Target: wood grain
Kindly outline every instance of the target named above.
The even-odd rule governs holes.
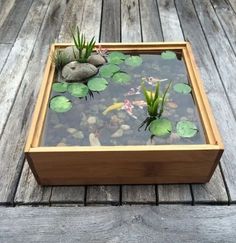
[[[15,2],[9,1],[8,3],[8,1],[4,3],[1,10],[2,24],[0,24],[0,43],[4,43],[5,44],[10,43],[14,43],[15,40],[20,30],[25,19],[32,4],[33,0],[23,0],[25,1],[19,0],[15,0]],[[39,1],[38,6],[42,5],[44,1]],[[39,14],[37,13],[36,17]]]
[[[13,7],[15,3],[15,0],[10,0],[6,1],[0,1],[0,29],[6,19],[9,13]]]
[[[20,88],[13,107],[3,136],[1,142],[5,144],[7,153],[3,161],[2,157],[2,161],[7,166],[11,165],[12,170],[17,164],[22,165],[24,158],[23,154],[25,139],[37,95],[40,87],[46,60],[48,56],[49,47],[50,45],[58,35],[63,15],[66,8],[66,0],[60,2],[52,1],[48,7],[44,20],[42,23],[41,29],[33,51],[31,60],[30,60]],[[34,192],[41,191],[44,195],[44,203],[49,202],[50,193],[43,193],[50,189],[41,188],[36,182],[31,171],[28,171],[26,180],[24,177],[25,173],[22,174],[17,190],[16,195],[15,202],[29,203],[34,201],[39,202],[38,196]],[[12,143],[7,143],[9,137],[13,137],[16,138],[10,142]],[[29,170],[28,166],[24,165],[24,170],[22,171]],[[14,123],[17,119],[18,123]],[[15,151],[13,153],[9,151]],[[24,194],[20,193],[24,191]]]
[[[205,38],[200,25],[193,5],[188,1],[176,1],[176,5],[182,28],[185,38],[189,40],[191,43],[201,75],[204,81],[204,86],[212,108],[217,122],[220,129],[221,134],[227,134],[227,138],[223,136],[224,143],[226,148],[223,156],[221,160],[222,164],[228,164],[233,163],[234,158],[234,154],[236,143],[234,143],[233,137],[236,136],[236,132],[234,128],[236,125],[234,117],[229,103],[226,95],[222,86],[222,84],[210,52]],[[235,181],[231,181],[231,190],[233,193],[235,186],[233,185]],[[222,117],[227,117],[227,122],[222,122]],[[221,175],[220,177],[221,183],[223,183],[223,179]],[[218,195],[218,191],[216,191],[211,193]],[[228,197],[223,200],[228,200]],[[209,202],[211,199],[209,196]]]
[[[11,44],[0,44],[0,73],[1,75],[1,71],[5,63],[7,58],[12,46]]]
[[[67,207],[63,208],[59,207],[28,207],[0,208],[0,233],[2,242],[12,242],[16,243],[27,242],[94,242],[98,243],[107,242],[128,242],[135,243],[148,242],[153,243],[157,242],[164,243],[169,243],[173,242],[177,243],[186,242],[196,243],[201,242],[221,242],[234,243],[236,236],[236,228],[235,224],[236,218],[236,206],[217,206],[213,207],[209,206],[194,207],[188,206],[165,206],[163,205],[158,207],[152,206],[140,206],[132,207],[128,206],[118,207]]]

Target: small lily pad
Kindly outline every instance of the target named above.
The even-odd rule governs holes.
[[[88,87],[84,84],[80,83],[72,83],[74,84],[70,84],[68,87],[68,91],[72,96],[81,98],[86,97],[89,91]]]
[[[112,80],[116,83],[125,84],[130,83],[131,77],[130,75],[124,72],[117,72],[117,74],[116,72],[112,78]]]
[[[173,89],[177,92],[183,94],[187,94],[191,92],[192,90],[190,86],[188,84],[184,83],[178,83],[174,85]]]
[[[161,57],[166,60],[176,59],[176,53],[172,51],[165,51],[161,53]]]
[[[62,93],[67,91],[68,84],[64,82],[55,82],[54,84],[53,82],[52,89],[53,91],[57,92]]]
[[[88,84],[88,86],[91,91],[98,91],[98,92],[102,91],[106,89],[108,84],[107,80],[103,78],[93,78],[89,80],[87,86]]]
[[[170,134],[172,130],[172,126],[171,121],[165,118],[159,118],[161,119],[157,119],[151,122],[149,129],[152,134],[156,136],[166,136]]]
[[[195,124],[190,121],[185,120],[183,121],[179,121],[177,124],[176,128],[177,134],[181,137],[185,138],[189,138],[193,137],[197,134],[198,130]]]
[[[126,59],[126,55],[121,52],[119,52],[115,51],[115,52],[110,53],[107,58],[108,62],[110,63],[119,65],[120,64]]]
[[[53,97],[50,101],[50,109],[51,109],[56,112],[61,113],[69,111],[72,107],[72,104],[70,100],[64,96],[57,96]]]
[[[109,78],[113,76],[113,74],[119,71],[120,69],[120,67],[114,64],[109,64],[102,66],[99,71],[101,76],[105,78]]]
[[[125,61],[125,65],[126,64],[133,67],[137,67],[141,65],[142,63],[142,58],[139,56],[132,56],[128,57]]]

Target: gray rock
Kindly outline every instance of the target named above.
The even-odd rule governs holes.
[[[95,116],[90,116],[87,121],[89,125],[91,125],[95,124],[97,119],[96,118]]]
[[[76,61],[75,54],[77,58],[79,56],[79,52],[78,49],[72,46],[71,46],[69,47],[68,47],[62,50],[62,55],[63,53],[68,61],[66,62],[69,63],[73,61]]]
[[[95,54],[97,55],[91,55],[88,59],[88,63],[95,65],[93,66],[98,66],[102,65],[106,63],[106,60],[101,55]]]
[[[119,128],[121,129],[119,129],[114,133],[110,136],[113,138],[117,138],[123,136],[123,129]]]
[[[64,66],[62,70],[62,76],[68,81],[81,81],[86,79],[90,77],[95,75],[98,71],[98,70],[94,65],[87,63],[79,63],[75,61],[73,61]]]
[[[72,128],[67,128],[67,132],[71,134],[75,133],[77,130],[78,129]]]
[[[101,146],[101,144],[98,138],[94,133],[90,133],[89,136],[89,141],[91,146]]]

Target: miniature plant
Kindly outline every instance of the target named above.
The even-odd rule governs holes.
[[[75,46],[78,50],[79,52],[79,56],[76,56],[75,52],[74,51],[74,55],[77,61],[81,63],[83,63],[87,62],[88,57],[90,56],[93,50],[95,45],[95,40],[94,42],[95,37],[94,37],[89,41],[90,42],[86,41],[85,35],[81,33],[80,32],[79,28],[77,27],[76,33],[73,33],[72,31],[72,35],[74,42]]]
[[[142,89],[146,100],[147,106],[147,110],[150,117],[156,117],[160,118],[164,110],[164,106],[166,98],[167,93],[171,85],[171,81],[168,86],[165,90],[162,96],[160,93],[160,82],[157,82],[156,89],[155,87],[155,92],[149,91],[146,88],[143,82],[142,85]]]
[[[67,56],[61,51],[60,50],[56,50],[53,55],[52,58],[52,62],[53,62],[55,66],[57,71],[61,71],[62,69],[68,62],[69,61]]]

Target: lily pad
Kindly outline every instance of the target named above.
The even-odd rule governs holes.
[[[67,91],[68,84],[64,82],[55,82],[54,84],[53,82],[52,89],[53,91],[57,92],[62,93]]]
[[[119,52],[115,51],[115,52],[110,53],[107,58],[108,62],[110,63],[119,65],[120,64],[126,59],[126,55],[121,52]]]
[[[176,59],[176,53],[172,51],[165,51],[161,53],[161,57],[166,60]]]
[[[175,84],[173,88],[174,88],[175,91],[182,94],[187,94],[191,92],[192,90],[190,86],[188,84],[184,83],[179,83]]]
[[[53,97],[50,101],[50,109],[51,109],[56,112],[61,113],[69,111],[72,107],[72,104],[70,100],[64,96],[57,96]]]
[[[185,121],[180,121],[178,122],[176,127],[177,133],[180,137],[186,138],[190,138],[195,136],[197,134],[198,130],[195,124],[190,121],[184,120]]]
[[[141,65],[142,63],[142,58],[139,56],[132,56],[128,57],[125,61],[125,65],[126,64],[133,67],[137,67]]]
[[[81,98],[86,97],[89,91],[88,87],[84,84],[80,83],[72,83],[74,84],[70,84],[68,87],[68,91],[72,96]]]
[[[106,89],[108,84],[107,80],[103,78],[93,78],[89,80],[87,86],[88,84],[88,88],[92,91],[98,91],[98,92],[102,91]]]
[[[165,118],[159,118],[161,119],[157,119],[151,122],[149,129],[152,134],[156,136],[166,136],[170,134],[172,130],[172,126],[171,121]]]
[[[119,71],[120,69],[120,67],[114,64],[109,64],[102,66],[99,71],[101,76],[105,78],[109,78],[113,76],[113,74]]]
[[[117,74],[116,72],[112,78],[115,83],[125,84],[130,83],[131,77],[130,75],[124,72],[117,72]]]

